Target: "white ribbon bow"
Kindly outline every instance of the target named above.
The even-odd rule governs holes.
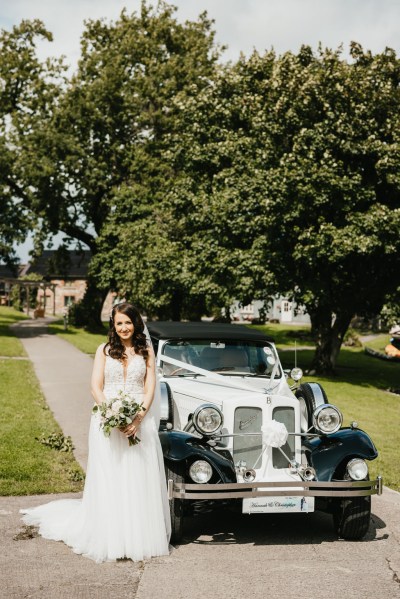
[[[284,445],[288,438],[288,432],[284,424],[275,420],[271,420],[268,424],[261,427],[262,436],[263,444],[273,447],[278,448]]]

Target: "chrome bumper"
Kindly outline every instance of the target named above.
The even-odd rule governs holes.
[[[283,496],[338,497],[356,497],[382,494],[382,477],[378,476],[376,480],[370,481],[344,481],[322,482],[314,481],[270,482],[208,484],[195,484],[177,483],[172,480],[168,480],[168,499],[197,500],[202,499],[207,500],[228,499],[254,497]]]

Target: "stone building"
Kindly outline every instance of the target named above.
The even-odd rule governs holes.
[[[54,286],[54,292],[50,289],[38,289],[37,300],[38,306],[44,306],[46,303],[46,308],[55,305],[55,310],[56,314],[63,314],[65,309],[82,299],[86,289],[87,283],[87,276],[88,266],[91,255],[90,251],[86,250],[61,250],[44,250],[41,256],[31,263],[28,263],[22,271],[21,276],[32,273],[39,274],[47,281],[51,282]],[[46,301],[44,301],[44,293],[46,293]]]

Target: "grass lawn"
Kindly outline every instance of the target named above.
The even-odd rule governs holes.
[[[82,489],[82,482],[72,480],[82,473],[72,453],[61,452],[47,447],[35,439],[43,434],[47,437],[52,433],[62,432],[44,400],[32,367],[29,361],[0,360],[0,403],[2,417],[0,423],[0,495],[24,495],[78,491]]]
[[[82,490],[82,470],[71,453],[64,453],[47,447],[37,441],[34,437],[48,436],[53,433],[61,433],[61,429],[55,421],[45,402],[31,364],[28,360],[13,360],[12,357],[26,356],[21,343],[8,328],[9,324],[24,318],[24,315],[9,308],[0,307],[0,356],[8,356],[12,359],[0,359],[0,495],[23,495],[77,491]]]
[[[309,325],[291,325],[273,324],[269,323],[265,325],[252,325],[248,328],[259,330],[272,338],[278,348],[282,348],[295,347],[296,342],[297,347],[306,346],[314,347],[314,343],[311,336]]]
[[[49,332],[55,334],[71,343],[81,351],[88,354],[95,354],[97,347],[102,343],[107,341],[107,328],[104,328],[104,333],[96,334],[87,332],[83,329],[79,329],[69,325],[67,331],[64,330],[64,326],[62,321],[57,321],[49,324]]]
[[[11,308],[0,306],[0,356],[15,357],[20,357],[27,356],[20,340],[16,338],[9,325],[27,318],[24,314]]]
[[[385,347],[389,344],[390,340],[390,336],[387,334],[383,334],[379,335],[374,339],[365,343],[364,345],[376,351],[378,351],[384,354],[385,352]]]

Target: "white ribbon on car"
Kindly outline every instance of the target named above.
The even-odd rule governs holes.
[[[255,470],[268,446],[278,448],[281,453],[287,460],[290,464],[290,459],[281,448],[286,443],[289,434],[284,424],[272,419],[271,421],[261,427],[262,439],[262,450],[255,463],[253,469]]]
[[[201,375],[209,380],[217,382],[224,386],[226,386],[257,393],[265,393],[264,389],[257,389],[246,384],[237,382],[227,378],[226,376],[210,371],[176,359],[162,354],[159,358],[160,362],[162,362],[176,366],[190,372]],[[200,382],[204,382],[203,378]]]
[[[282,447],[287,442],[288,436],[288,432],[284,424],[275,420],[271,420],[271,421],[261,427],[262,436],[262,440],[263,444],[273,447],[278,448]]]

